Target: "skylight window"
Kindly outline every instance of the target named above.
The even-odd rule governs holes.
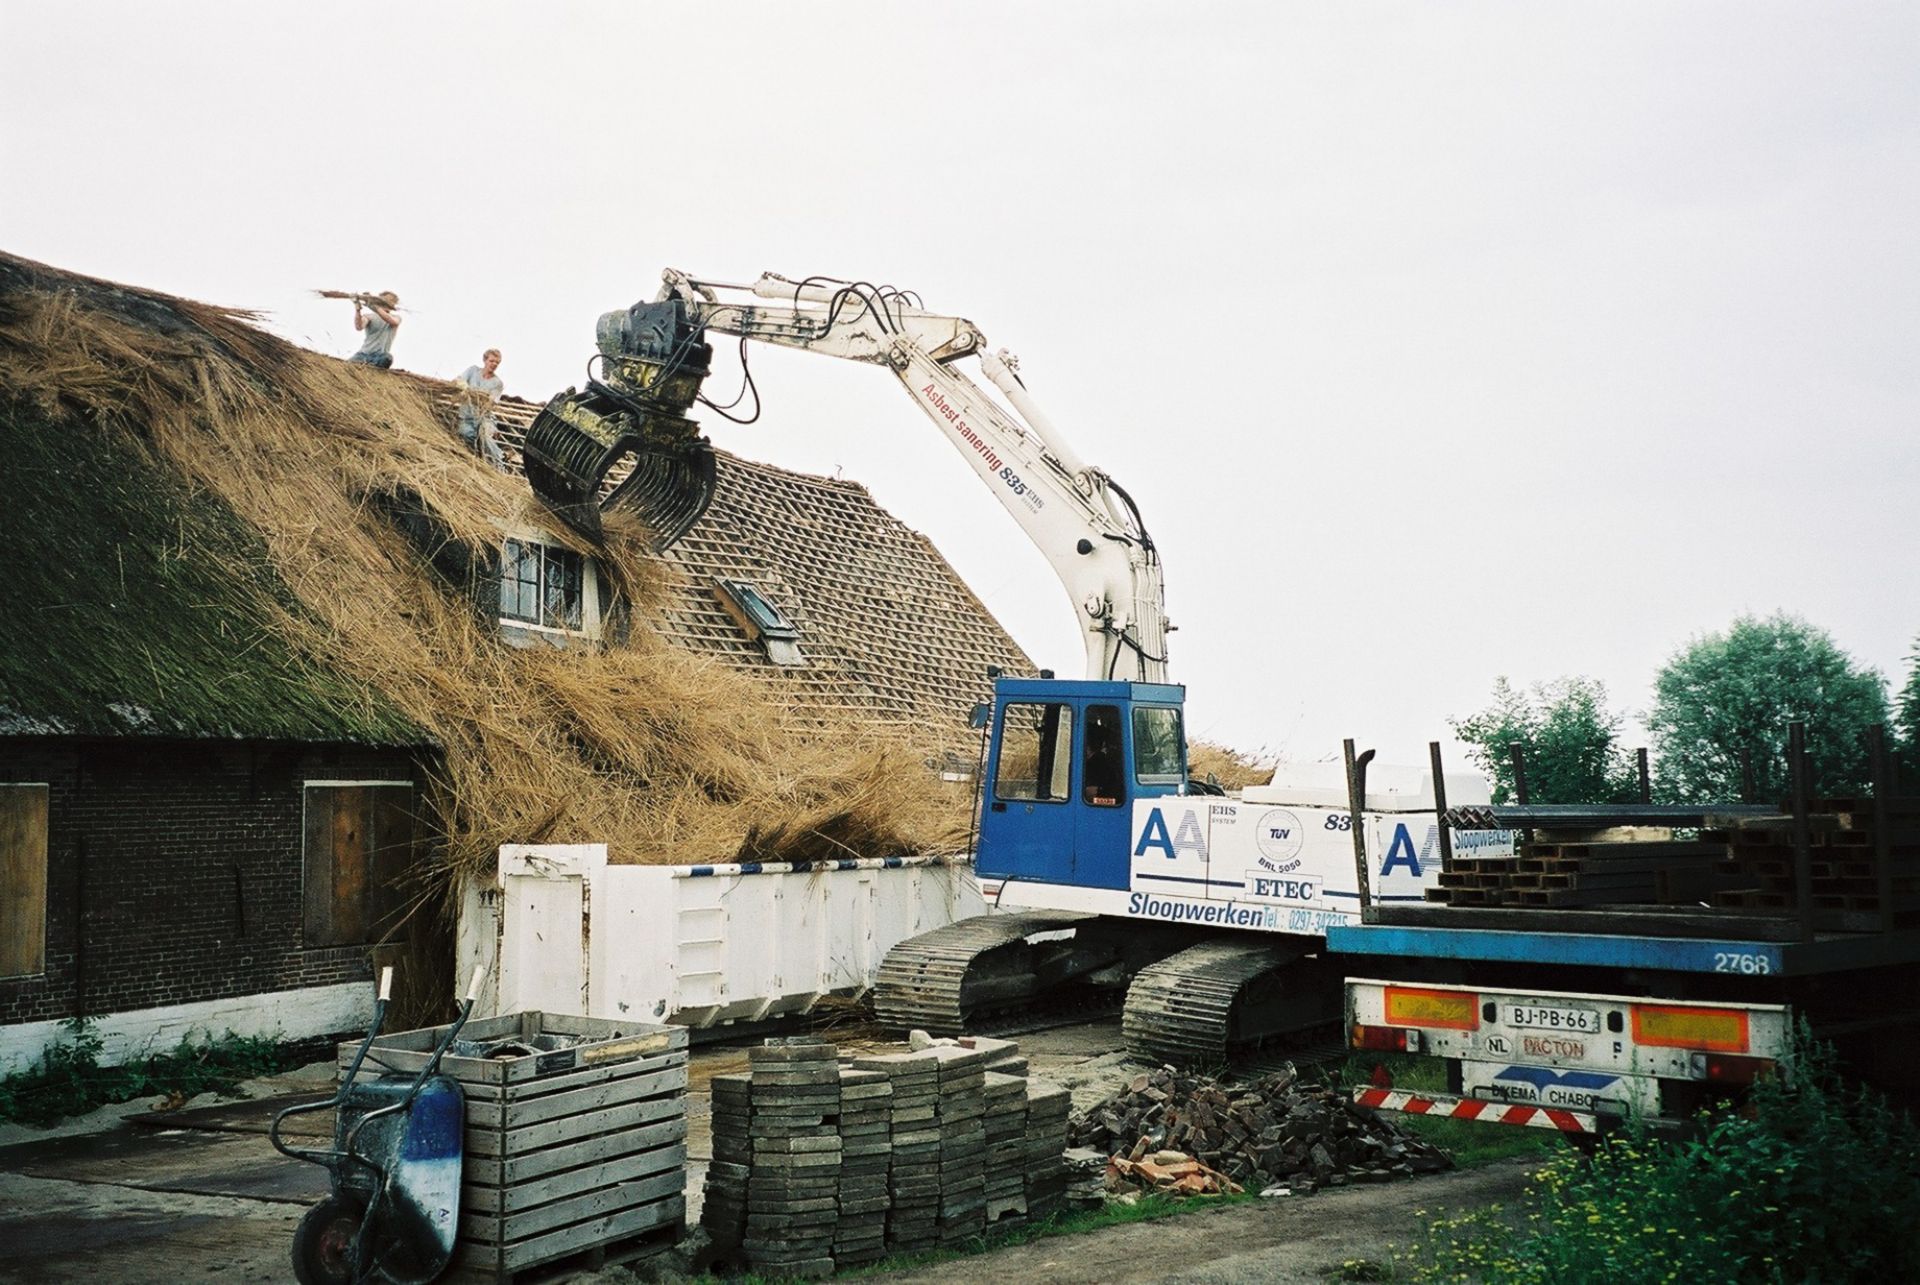
[[[715,593],[722,606],[749,637],[760,643],[773,664],[786,667],[805,665],[807,659],[797,646],[800,631],[756,585],[748,581],[715,577]]]

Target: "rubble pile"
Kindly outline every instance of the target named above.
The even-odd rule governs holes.
[[[1282,1186],[1301,1193],[1358,1181],[1379,1181],[1452,1167],[1446,1154],[1393,1122],[1356,1106],[1337,1089],[1301,1086],[1292,1067],[1242,1087],[1228,1087],[1206,1076],[1182,1073],[1170,1067],[1135,1077],[1123,1091],[1072,1118],[1069,1141],[1122,1162],[1108,1165],[1108,1189],[1181,1190],[1179,1184],[1208,1169],[1248,1189]],[[1157,1153],[1170,1153],[1164,1165]],[[1192,1171],[1180,1166],[1198,1162]]]
[[[898,1252],[918,1251],[975,1237],[988,1225],[1043,1219],[1062,1206],[1067,1182],[1064,1160],[1070,1103],[1066,1089],[1025,1079],[1026,1061],[1011,1042],[982,1039],[933,1041],[920,1037],[909,1052],[857,1056],[842,1064],[833,1044],[805,1037],[769,1042],[749,1052],[749,1073],[713,1077],[713,1149],[702,1220],[722,1259],[756,1272],[789,1277],[817,1277]]]
[[[1115,1154],[1107,1163],[1105,1185],[1108,1190],[1152,1192],[1183,1196],[1239,1193],[1245,1189],[1225,1175],[1178,1151],[1169,1150],[1152,1153],[1136,1161]]]

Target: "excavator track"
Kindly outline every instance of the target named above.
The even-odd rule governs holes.
[[[902,941],[889,950],[878,971],[874,995],[875,1014],[883,1025],[901,1030],[922,1029],[937,1035],[963,1034],[970,1018],[1014,1006],[1044,992],[1070,971],[1062,963],[1062,942],[1070,936],[1062,932],[1098,917],[1065,911],[1025,911],[976,916]]]
[[[1181,1064],[1218,1064],[1274,1035],[1308,1029],[1331,1020],[1338,1008],[1339,990],[1325,961],[1283,944],[1232,940],[1201,942],[1139,971],[1128,990],[1121,1029],[1128,1053],[1140,1060]]]

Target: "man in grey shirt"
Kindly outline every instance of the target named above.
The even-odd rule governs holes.
[[[377,303],[370,300],[365,303],[358,296],[354,300],[354,328],[365,333],[360,349],[348,359],[352,362],[366,364],[386,369],[392,366],[391,350],[395,331],[401,320],[394,311],[398,303],[398,296],[391,290],[372,297],[383,302]]]
[[[481,451],[495,468],[504,471],[507,465],[496,439],[497,423],[493,410],[504,389],[503,381],[495,374],[502,358],[499,350],[490,348],[484,352],[481,365],[468,367],[458,381],[460,392],[458,407],[460,435],[468,445]]]

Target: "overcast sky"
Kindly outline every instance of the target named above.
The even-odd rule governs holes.
[[[1352,735],[1387,761],[1414,761],[1505,674],[1518,683],[1591,674],[1631,713],[1647,706],[1653,673],[1678,646],[1745,613],[1798,612],[1898,682],[1920,619],[1914,522],[1920,377],[1920,6],[1893,4],[846,4],[105,4],[0,0],[0,248],[61,267],[270,314],[275,330],[341,356],[355,347],[348,306],[314,300],[313,288],[395,289],[409,310],[394,351],[401,367],[449,378],[498,345],[508,392],[538,400],[581,378],[598,313],[653,295],[665,266],[728,280],[817,273],[907,286],[1019,354],[1028,386],[1076,449],[1135,494],[1166,558],[1175,677],[1186,684],[1196,734],[1311,761]],[[1081,660],[1073,608],[1013,522],[882,371],[761,348],[752,359],[767,411],[750,428],[699,415],[716,444],[745,456],[856,480],[938,546],[1036,660],[1073,676]],[[709,392],[730,397],[738,367],[724,344]]]

